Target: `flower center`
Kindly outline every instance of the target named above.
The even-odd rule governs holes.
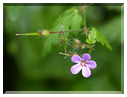
[[[82,60],[80,64],[81,64],[82,67],[87,65],[87,62],[84,60]]]

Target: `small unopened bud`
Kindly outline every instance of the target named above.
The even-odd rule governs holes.
[[[65,35],[61,35],[63,36],[60,36],[60,43],[63,44],[64,49],[66,52],[66,48],[67,38]]]
[[[74,46],[75,48],[79,48],[81,46],[79,44],[75,44]]]
[[[79,40],[74,38],[73,39],[76,44],[81,44]]]
[[[85,49],[86,47],[85,43],[84,45],[83,43],[81,46],[81,49]]]
[[[75,43],[74,47],[77,48],[78,48],[82,45],[81,44],[80,40],[73,38],[73,39]]]
[[[60,37],[60,39],[62,43],[67,41],[67,37],[63,35]]]
[[[69,53],[64,53],[60,52],[58,53],[69,57],[73,56]]]
[[[44,31],[43,29],[40,33],[39,31],[39,35],[41,35],[45,37],[48,37],[50,35],[50,31],[46,29]]]

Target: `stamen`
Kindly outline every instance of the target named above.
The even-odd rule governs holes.
[[[80,64],[81,64],[82,68],[84,66],[86,66],[86,64],[87,64],[85,60],[82,60]]]

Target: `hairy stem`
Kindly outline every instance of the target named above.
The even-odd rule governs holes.
[[[90,55],[92,50],[90,48],[89,53]]]
[[[85,31],[84,29],[87,39],[88,37],[88,33],[86,25],[86,19],[85,14],[85,10],[87,6],[85,4],[82,8],[83,16],[84,23],[84,27]]]
[[[92,45],[88,45],[90,46],[89,53],[90,55],[92,50],[92,48],[93,50]]]
[[[85,10],[86,6],[83,6],[82,10],[83,14],[84,26],[85,30],[86,28],[86,21],[85,14]]]
[[[62,31],[54,32],[50,32],[50,34],[58,33],[62,33],[75,31],[84,31],[86,29],[75,29],[77,30],[72,30]]]

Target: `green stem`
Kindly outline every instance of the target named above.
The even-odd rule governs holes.
[[[34,33],[26,33],[20,34],[16,34],[16,36],[22,35],[29,36],[34,36],[41,35],[37,32],[32,32]],[[78,29],[76,30],[72,30],[62,31],[54,32],[50,32],[50,34],[58,33],[62,33],[62,34],[66,32],[79,31],[84,31],[84,29]]]
[[[92,49],[90,49],[89,52],[90,55],[92,50]]]
[[[85,14],[85,10],[87,6],[83,6],[82,9],[84,22],[84,27],[85,31],[84,29],[87,39],[88,37],[88,33],[86,25],[86,19]]]
[[[83,8],[82,12],[83,10],[83,15],[84,23],[84,27],[86,30],[86,23],[85,12],[85,8]]]
[[[91,45],[88,46],[90,47],[89,54],[91,54],[92,49],[93,49]]]

